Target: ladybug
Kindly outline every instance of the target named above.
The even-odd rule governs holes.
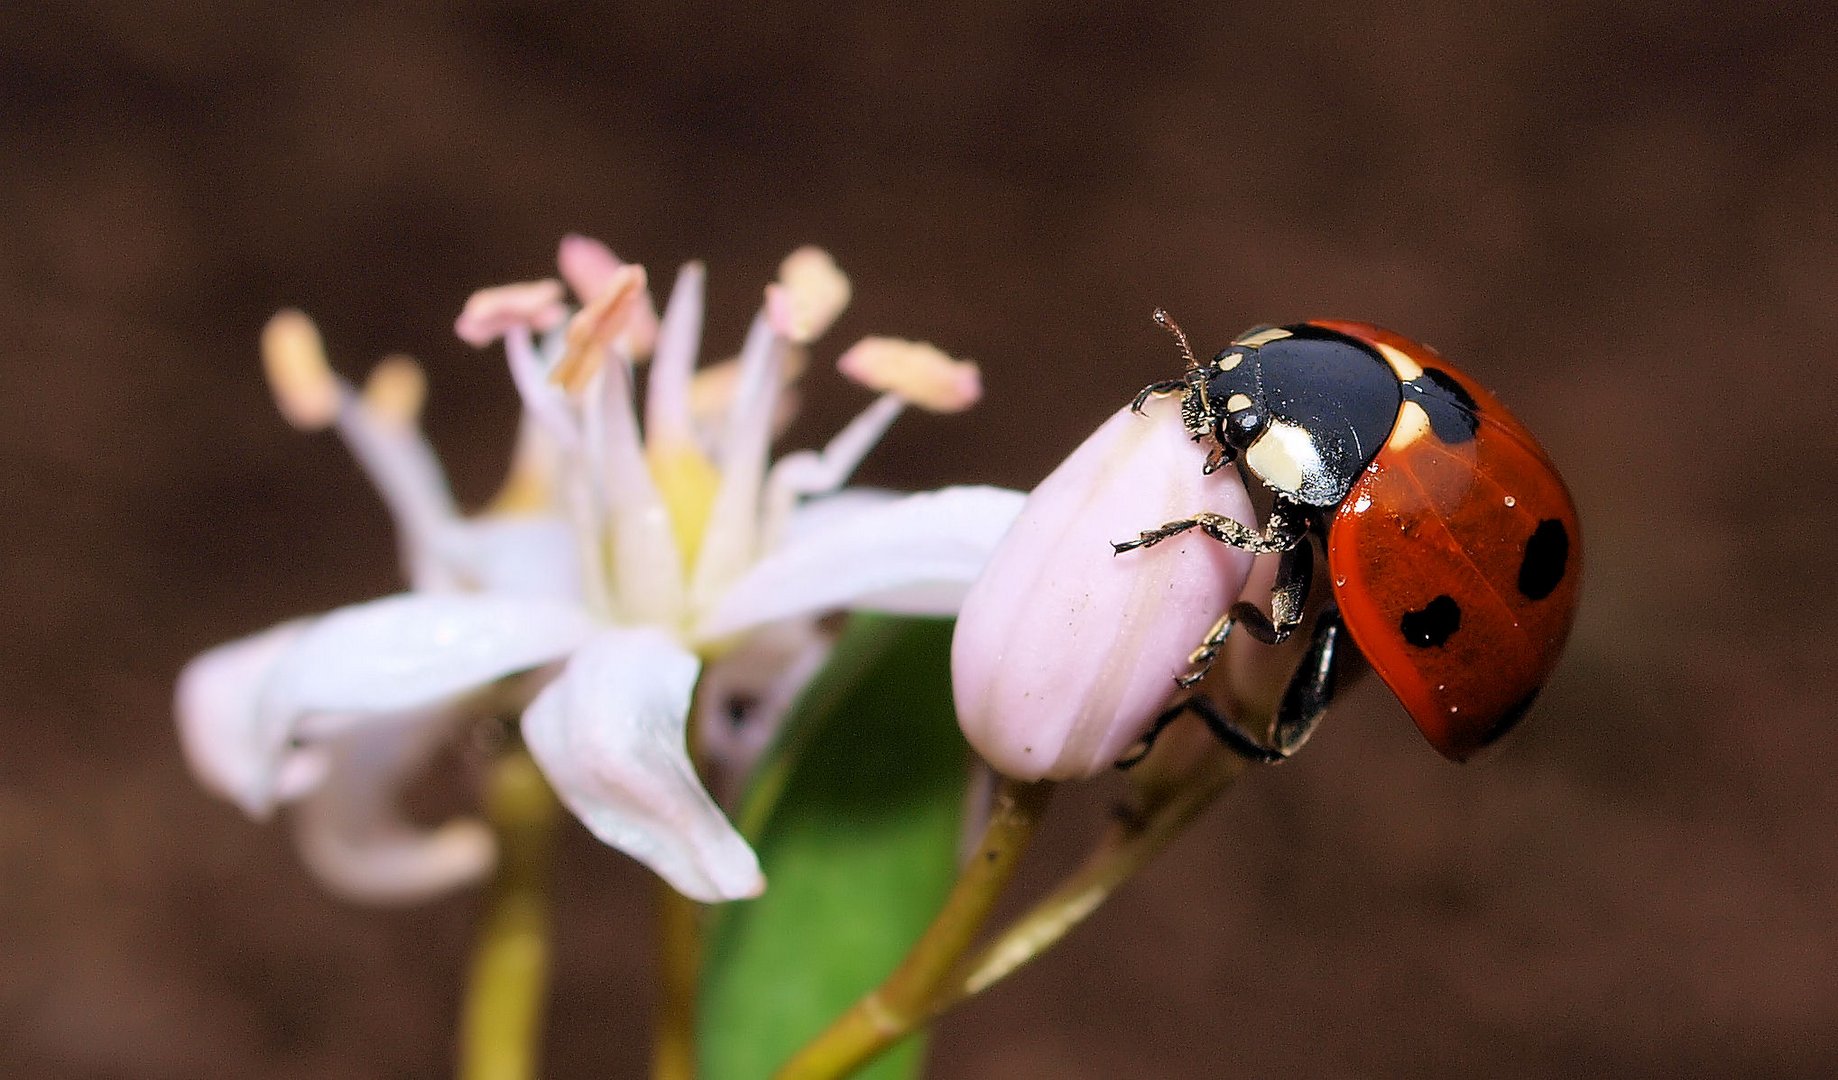
[[[1254,553],[1281,553],[1269,614],[1242,600],[1219,620],[1189,659],[1194,669],[1175,680],[1185,690],[1201,680],[1236,626],[1264,643],[1281,643],[1300,625],[1313,573],[1313,541],[1323,548],[1334,596],[1317,618],[1308,647],[1279,704],[1271,742],[1263,743],[1198,696],[1181,702],[1158,719],[1149,739],[1185,710],[1196,711],[1220,739],[1253,760],[1281,761],[1306,742],[1332,696],[1346,636],[1404,705],[1428,741],[1446,757],[1461,762],[1499,738],[1524,716],[1559,657],[1574,618],[1582,552],[1576,510],[1559,474],[1532,434],[1490,394],[1424,344],[1369,324],[1331,319],[1253,328],[1204,364],[1196,360],[1183,332],[1163,311],[1154,318],[1175,337],[1188,364],[1185,376],[1145,386],[1132,407],[1139,411],[1150,396],[1179,393],[1183,422],[1196,441],[1211,441],[1206,473],[1234,463],[1273,492],[1273,505],[1262,530],[1206,511],[1162,525],[1114,547],[1120,555],[1196,528],[1215,540]]]

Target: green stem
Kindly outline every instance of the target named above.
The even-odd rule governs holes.
[[[903,1038],[930,1016],[932,999],[944,989],[1012,875],[1050,797],[1053,784],[1001,781],[990,816],[981,840],[940,911],[897,969],[878,987],[855,1004],[776,1073],[777,1080],[826,1080],[846,1076]]]
[[[1245,761],[1234,754],[1221,754],[1203,773],[1173,791],[1143,817],[1117,823],[1075,872],[958,969],[949,986],[933,999],[930,1016],[936,1016],[1001,981],[1049,949],[1097,910],[1118,887],[1164,848],[1245,771]]]
[[[498,843],[498,867],[488,891],[471,965],[461,1024],[459,1077],[463,1080],[533,1080],[538,1071],[550,949],[548,886],[559,805],[538,768],[526,752],[517,748],[498,759],[487,784],[486,811]]]

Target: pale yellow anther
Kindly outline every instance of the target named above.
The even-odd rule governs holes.
[[[341,392],[336,377],[331,371],[318,330],[305,313],[288,308],[272,317],[262,331],[261,349],[264,370],[279,410],[289,423],[302,430],[315,431],[330,425],[338,414]]]
[[[795,251],[781,263],[778,281],[766,289],[766,310],[768,320],[775,332],[793,343],[807,344],[826,332],[849,303],[851,292],[850,282],[827,252],[814,246],[806,246]]]
[[[886,337],[868,337],[856,344],[839,359],[838,368],[847,377],[874,390],[893,394],[927,411],[946,413],[961,411],[975,403],[981,396],[980,370],[973,362],[956,360],[930,344]]]
[[[362,393],[363,402],[374,416],[402,427],[411,427],[417,422],[426,399],[427,385],[423,369],[413,358],[403,354],[393,354],[378,363],[367,378]]]
[[[639,313],[646,294],[646,275],[642,266],[627,264],[619,267],[600,294],[570,320],[567,331],[565,352],[550,377],[571,393],[580,393],[605,361],[608,347],[628,329]]]

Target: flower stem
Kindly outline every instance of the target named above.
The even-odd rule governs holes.
[[[695,1015],[701,954],[701,912],[698,905],[666,884],[660,883],[658,915],[659,967],[659,1002],[655,1033],[652,1068],[652,1080],[693,1080],[696,1073]]]
[[[931,1002],[940,991],[949,989],[949,980],[1010,879],[1047,804],[1053,787],[1052,783],[1024,783],[1004,779],[997,790],[990,818],[980,841],[936,917],[899,966],[880,986],[866,995],[800,1051],[774,1075],[780,1080],[826,1080],[846,1076],[907,1035],[932,1015]]]
[[[559,808],[553,793],[532,759],[521,747],[499,757],[488,780],[486,812],[498,840],[498,866],[488,891],[471,965],[461,1024],[459,1077],[463,1080],[533,1080],[537,1075],[549,961],[549,904],[547,892]]]
[[[969,997],[979,994],[1044,953],[1096,910],[1123,883],[1169,843],[1244,772],[1246,761],[1234,754],[1221,754],[1205,772],[1172,792],[1144,816],[1119,820],[1075,872],[993,940],[961,965],[947,987],[932,1001],[931,1016],[937,1016]]]

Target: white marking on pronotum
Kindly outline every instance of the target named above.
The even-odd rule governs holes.
[[[1321,485],[1328,480],[1318,446],[1305,428],[1280,420],[1271,420],[1263,433],[1248,449],[1245,456],[1246,464],[1272,488],[1308,501],[1319,496]]]
[[[1248,395],[1241,393],[1234,393],[1227,399],[1226,406],[1228,412],[1235,412],[1252,407],[1252,402]]]
[[[1218,361],[1218,369],[1221,371],[1230,371],[1234,369],[1243,361],[1245,354],[1241,352],[1235,352],[1227,355]]]
[[[1402,403],[1394,428],[1387,442],[1387,447],[1392,450],[1401,450],[1411,445],[1430,431],[1430,420],[1422,406],[1416,402],[1408,400]]]
[[[1274,341],[1292,336],[1291,331],[1279,328],[1264,330],[1233,342],[1233,345],[1256,348]]]
[[[1395,372],[1400,381],[1408,382],[1423,375],[1422,367],[1400,350],[1388,344],[1371,342]]]

